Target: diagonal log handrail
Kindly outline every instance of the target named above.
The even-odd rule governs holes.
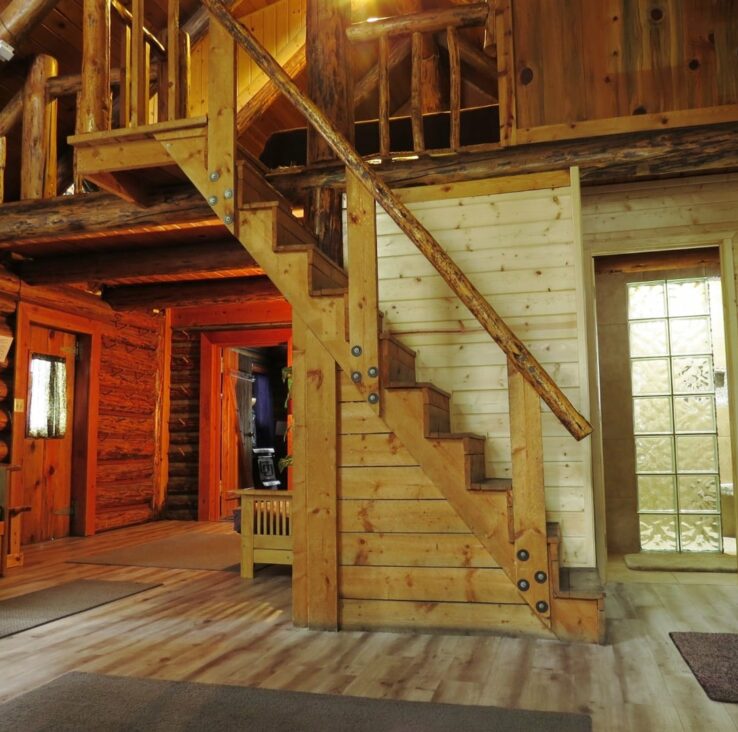
[[[372,170],[348,141],[313,102],[305,96],[253,34],[233,17],[221,0],[202,0],[203,4],[252,58],[271,80],[325,139],[345,165],[356,175],[403,232],[427,258],[462,302],[506,354],[514,366],[531,385],[575,439],[581,440],[592,432],[592,426],[574,407],[555,382],[469,279],[407,207],[393,194],[391,190]]]

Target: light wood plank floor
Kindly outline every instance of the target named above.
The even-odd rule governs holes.
[[[738,632],[738,583],[735,575],[633,573],[614,561],[607,596],[608,644],[602,647],[540,640],[483,636],[308,631],[291,627],[289,568],[271,568],[244,582],[235,573],[71,564],[67,559],[189,531],[217,532],[230,530],[229,525],[161,522],[79,539],[67,539],[28,548],[25,567],[0,580],[0,600],[81,577],[162,582],[160,588],[0,640],[0,702],[37,687],[70,670],[364,696],[591,713],[595,732],[615,730],[712,730],[730,732],[738,731],[738,706],[709,701],[667,636],[670,630]]]

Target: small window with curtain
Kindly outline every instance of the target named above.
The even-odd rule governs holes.
[[[66,361],[61,357],[32,353],[30,361],[28,412],[27,421],[27,436],[34,438],[61,438],[65,436],[67,427],[67,395],[66,384],[67,380]]]

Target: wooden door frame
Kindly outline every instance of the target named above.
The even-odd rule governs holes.
[[[223,348],[240,346],[245,347],[255,347],[274,346],[288,342],[288,358],[291,351],[292,329],[284,327],[274,328],[247,328],[232,330],[202,331],[200,335],[200,399],[199,416],[198,521],[217,521],[220,517],[220,500],[219,481],[221,456],[220,451],[221,417],[220,388],[220,353]]]
[[[14,371],[14,395],[11,458],[12,465],[21,465],[25,435],[29,363],[23,355],[28,345],[32,325],[73,333],[77,337],[79,356],[76,366],[74,400],[71,490],[76,509],[70,525],[71,535],[88,536],[95,534],[99,384],[102,324],[80,316],[22,302],[18,304],[16,335],[16,361]],[[21,489],[21,471],[14,471],[11,479],[17,496]]]
[[[738,315],[733,304],[737,302],[735,275],[736,263],[734,253],[738,247],[738,232],[727,231],[711,233],[679,233],[671,236],[655,238],[646,234],[639,240],[610,240],[585,242],[584,260],[585,290],[587,309],[586,316],[590,347],[588,355],[590,363],[590,372],[593,376],[588,383],[592,407],[591,420],[593,427],[593,488],[595,504],[595,538],[599,573],[602,581],[606,581],[607,550],[604,463],[600,401],[600,382],[597,349],[597,319],[595,303],[595,258],[623,254],[640,254],[673,250],[696,250],[704,248],[717,248],[719,252],[723,306],[730,424],[738,425]],[[733,486],[738,486],[738,428],[731,435],[732,469]],[[734,514],[738,524],[738,500],[734,500]]]

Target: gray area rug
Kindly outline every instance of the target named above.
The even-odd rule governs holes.
[[[178,569],[239,571],[240,563],[240,536],[234,532],[227,534],[205,534],[193,532],[146,543],[70,560],[77,563],[84,563],[129,566],[140,566]]]
[[[678,571],[734,573],[738,571],[738,563],[735,556],[716,553],[682,553],[660,552],[649,553],[628,554],[624,556],[624,560],[627,567],[632,570],[651,571]]]
[[[147,583],[94,580],[77,580],[45,589],[10,598],[0,601],[0,638],[11,635],[72,615],[160,586],[160,583]]]
[[[116,677],[93,674],[71,673],[0,706],[0,728],[26,732],[88,730],[166,732],[176,730],[247,730],[254,732],[435,732],[454,730],[466,732],[586,732],[591,731],[591,719],[586,715],[501,709],[494,707],[395,701],[241,687]]]
[[[694,675],[705,691],[708,697],[715,701],[738,703],[738,634],[682,632],[674,632],[669,635]]]

